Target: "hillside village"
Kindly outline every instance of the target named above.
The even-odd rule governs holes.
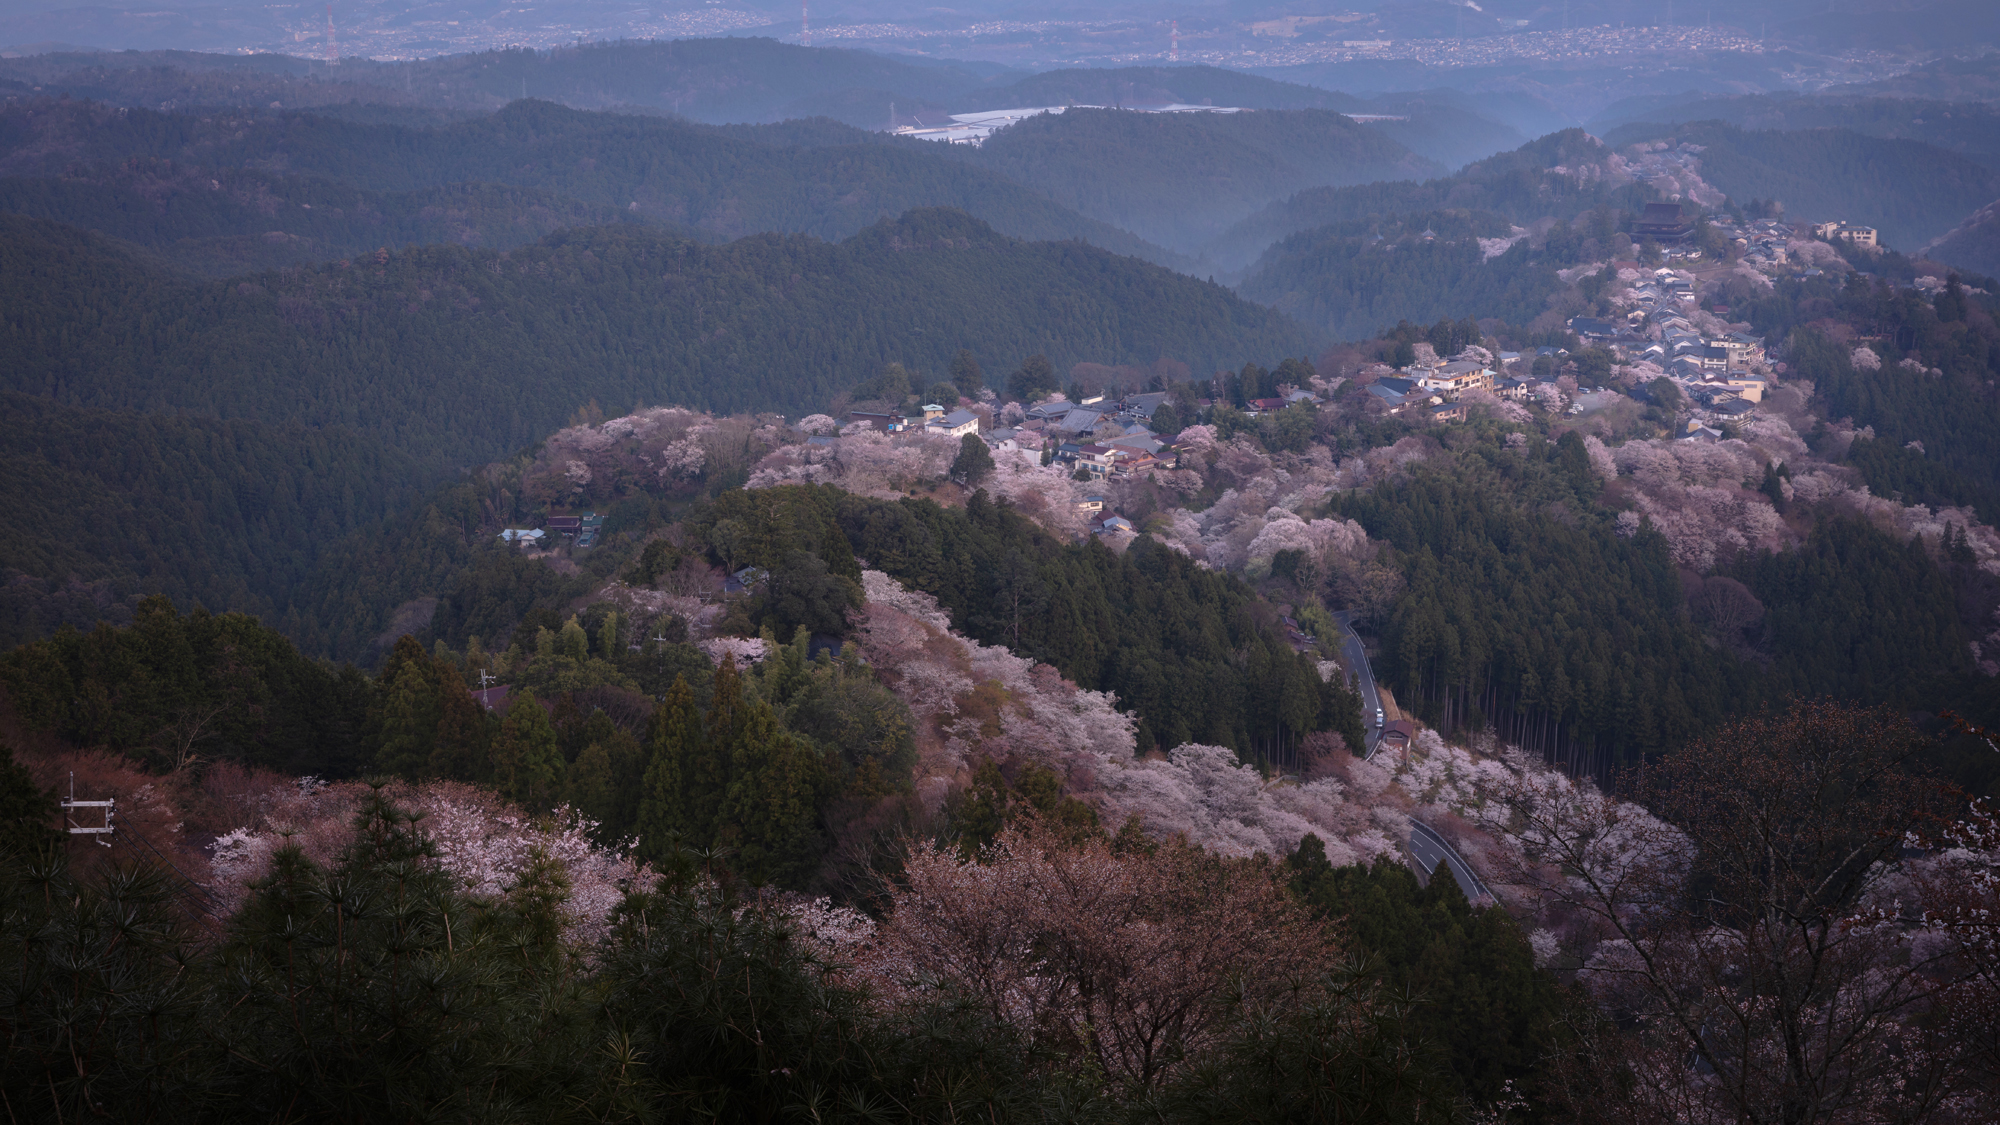
[[[820,482],[883,498],[926,491],[945,501],[984,486],[1060,534],[1100,537],[1119,549],[1147,531],[1206,562],[1236,568],[1268,556],[1247,549],[1266,521],[1252,519],[1248,531],[1220,532],[1271,474],[1293,481],[1283,508],[1299,510],[1306,482],[1348,487],[1369,479],[1365,462],[1327,449],[1337,428],[1391,424],[1384,437],[1484,421],[1556,436],[1580,428],[1612,476],[1652,444],[1746,442],[1755,462],[1791,473],[1812,461],[1799,434],[1813,425],[1811,381],[1787,380],[1787,363],[1731,309],[1787,278],[1801,282],[1849,269],[1834,244],[1879,245],[1874,229],[1841,220],[1806,226],[1770,217],[1686,216],[1681,204],[1664,202],[1632,218],[1632,256],[1578,265],[1560,275],[1595,304],[1587,313],[1568,317],[1549,343],[1514,351],[1493,346],[1471,321],[1429,330],[1403,325],[1378,342],[1333,350],[1318,358],[1189,380],[1185,367],[1113,368],[1080,362],[1064,381],[1033,356],[996,391],[965,355],[951,380],[922,388],[898,365],[836,402],[836,412],[792,420],[768,414],[738,424],[755,430],[745,464],[751,487]],[[563,431],[544,459],[567,475],[540,490],[552,501],[542,527],[505,529],[500,537],[528,548],[591,547],[603,518],[580,507],[594,473],[608,481],[627,471],[591,467],[614,428],[649,473],[686,481],[714,468],[716,421],[686,410],[655,410],[605,424],[602,433]],[[1677,559],[1713,561],[1719,516],[1686,522],[1649,502],[1639,505],[1673,540]],[[1664,151],[1639,153],[1625,167],[1704,195],[1707,187]],[[990,466],[970,476],[959,470],[967,440],[983,444]],[[1852,487],[1851,474],[1827,464],[1823,494]],[[1880,359],[1859,339],[1852,363],[1870,370]],[[1909,285],[1933,297],[1949,283],[1922,275]],[[1614,456],[1604,443],[1632,443]],[[726,580],[742,590],[746,574]]]
[[[283,35],[315,58],[76,48],[83,38],[0,52],[0,470],[28,517],[0,572],[0,947],[18,968],[1,1000],[0,1103],[21,1120],[669,1120],[1547,1123],[2000,1121],[2000,255],[2000,55],[1957,57],[2000,35],[2000,4],[1810,15],[1776,37],[1667,6],[1621,24],[1456,3],[1294,17],[1273,10],[858,23],[897,12],[742,12],[544,11],[452,20],[271,10],[230,35]],[[620,21],[648,35],[732,31],[726,39],[584,43]]]

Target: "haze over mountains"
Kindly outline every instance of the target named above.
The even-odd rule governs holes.
[[[1987,270],[1986,206],[2000,196],[2000,130],[1988,105],[1854,93],[1630,98],[1605,110],[1608,146],[1574,129],[1531,142],[1514,126],[1551,118],[1550,103],[1531,93],[1485,98],[1450,90],[1359,95],[1205,66],[1022,71],[751,38],[470,53],[405,63],[187,54],[48,54],[0,60],[0,208],[35,222],[8,228],[38,282],[18,278],[9,387],[71,409],[194,411],[267,426],[337,426],[417,465],[422,480],[532,442],[588,400],[811,412],[891,360],[936,374],[962,346],[994,370],[1041,351],[1058,365],[1186,363],[1197,372],[1258,357],[1308,353],[1398,322],[1476,317],[1540,324],[1566,287],[1554,272],[1601,252],[1585,233],[1549,241],[1545,223],[1589,225],[1687,190],[1785,202],[1791,213],[1872,221],[1890,245]],[[1025,120],[977,148],[912,140],[883,130],[960,111],[1032,105],[1103,105]],[[555,291],[468,280],[491,268],[605,260],[629,264],[574,275],[580,313],[549,322],[539,310]],[[1977,65],[1914,70],[1904,81],[1977,82]],[[829,279],[884,269],[872,303]],[[1244,107],[1235,115],[1130,112],[1170,103]],[[586,363],[564,386],[538,383],[533,371]],[[891,262],[942,270],[906,290]],[[663,255],[680,264],[649,281],[631,269]],[[69,291],[91,296],[48,305],[36,287]],[[897,246],[965,244],[943,256]],[[194,359],[227,338],[221,361]],[[282,582],[253,595],[275,606]]]
[[[1667,1120],[1959,1125],[2000,1115],[2000,391],[2000,8],[1967,0],[1752,0],[1723,11],[1629,0],[1394,0],[1364,11],[1235,0],[1170,8],[752,2],[138,6],[123,0],[1,0],[0,165],[0,484],[16,517],[0,541],[0,962],[0,1089],[11,1121],[708,1120],[1655,1125]]]

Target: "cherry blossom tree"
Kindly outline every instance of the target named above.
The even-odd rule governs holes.
[[[412,785],[398,783],[386,789],[390,801],[417,816],[416,828],[435,845],[435,863],[472,896],[496,900],[509,894],[537,856],[560,867],[564,891],[555,907],[562,923],[564,941],[580,949],[593,948],[608,935],[613,915],[628,889],[645,889],[654,875],[631,858],[626,847],[605,848],[592,841],[597,824],[564,807],[548,817],[533,817],[483,788],[446,780]],[[288,791],[276,790],[265,799],[255,821],[223,834],[211,845],[211,892],[231,911],[248,899],[251,884],[265,876],[276,853],[286,844],[298,845],[310,861],[329,868],[354,841],[354,819],[373,791],[358,781],[326,785],[303,779]]]
[[[1335,951],[1331,926],[1312,917],[1278,888],[1268,867],[1221,861],[1174,840],[1148,853],[1117,853],[1101,838],[1073,844],[1033,820],[1005,829],[989,852],[971,861],[936,845],[919,845],[905,861],[905,884],[892,893],[890,919],[865,967],[890,993],[916,997],[948,987],[966,996],[1035,1045],[1082,1061],[1130,1095],[1158,1088],[1218,1045],[1228,1008],[1244,1003],[1274,1014],[1310,997],[1298,985]]]
[[[726,657],[744,666],[762,661],[768,654],[769,644],[760,638],[730,637],[710,637],[696,643],[718,666]]]
[[[1923,1021],[1940,997],[1946,949],[1913,947],[1908,926],[1872,908],[1900,868],[1905,835],[1938,811],[1942,790],[1909,771],[1924,743],[1900,715],[1816,702],[1738,724],[1651,767],[1636,791],[1660,815],[1605,797],[1590,784],[1525,772],[1503,799],[1508,816],[1494,818],[1515,844],[1510,881],[1559,902],[1586,923],[1594,942],[1578,979],[1637,1028],[1622,1059],[1627,1094],[1599,1110],[1612,1120],[1725,1120],[1767,1122],[1922,1121],[1940,1115],[1952,1051]]]

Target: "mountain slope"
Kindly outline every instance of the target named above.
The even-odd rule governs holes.
[[[362,191],[316,177],[284,176],[240,169],[213,169],[148,158],[132,158],[119,165],[78,166],[58,177],[8,177],[0,180],[0,210],[93,230],[151,250],[185,270],[220,277],[357,255],[380,248],[432,243],[504,248],[520,245],[566,227],[642,221],[613,207],[578,203],[535,189],[477,185],[452,185],[396,194]]]
[[[1689,96],[1635,99],[1608,108],[1589,124],[1596,134],[1643,122],[1666,125],[1715,120],[1754,130],[1784,130],[1840,128],[1874,137],[1917,141],[1958,154],[1990,168],[2000,169],[2000,108],[1978,103],[1918,99],[1906,97],[1803,96],[1794,94],[1763,94],[1732,97]]]
[[[729,238],[765,231],[796,231],[834,240],[915,207],[948,206],[970,211],[1010,236],[1039,240],[1079,237],[1124,253],[1172,262],[1173,257],[1127,233],[1075,213],[1000,175],[950,159],[919,142],[801,147],[752,141],[731,132],[669,119],[586,112],[542,102],[518,102],[486,117],[433,128],[358,123],[309,114],[199,116],[116,109],[96,104],[41,101],[0,106],[0,174],[56,177],[79,163],[123,164],[135,157],[223,169],[250,169],[313,177],[377,193],[420,192],[469,182],[539,190],[564,199]]]
[[[1027,119],[994,135],[967,159],[1035,189],[1061,204],[1176,250],[1190,251],[1266,203],[1311,185],[1361,183],[1384,178],[1412,178],[1442,171],[1394,141],[1331,110],[1275,110],[1238,114],[1146,114],[1107,109],[1075,109]]]
[[[1957,267],[1989,276],[2000,276],[2000,201],[1982,208],[1950,231],[1923,247],[1923,256]]]
[[[1544,310],[1551,295],[1563,287],[1556,270],[1573,262],[1575,244],[1554,236],[1538,248],[1519,241],[1491,260],[1478,240],[1506,236],[1509,223],[1490,212],[1413,212],[1335,224],[1291,235],[1275,244],[1254,266],[1239,289],[1246,297],[1271,305],[1342,340],[1366,339],[1403,320],[1424,324],[1446,319],[1493,317],[1516,324],[1527,324]]]
[[[1528,137],[1475,108],[1475,100],[1447,89],[1366,99],[1342,92],[1208,66],[1067,69],[1050,71],[1009,84],[971,90],[954,103],[955,111],[1025,107],[1087,105],[1118,107],[1140,107],[1179,103],[1267,109],[1326,109],[1346,113],[1403,118],[1368,123],[1368,127],[1427,159],[1451,168],[1524,142]]]
[[[1027,354],[1045,352],[1061,371],[1078,361],[1149,363],[1164,355],[1207,369],[1310,348],[1312,336],[1282,315],[1240,300],[1226,289],[1078,243],[1019,243],[956,211],[916,211],[836,245],[803,236],[761,235],[714,247],[644,227],[583,228],[507,252],[438,245],[229,282],[183,283],[72,229],[0,214],[0,375],[7,388],[75,404],[353,427],[407,453],[428,469],[484,463],[540,438],[593,398],[611,409],[666,402],[716,409],[806,413],[895,360],[938,374],[964,346],[990,371],[1006,371]]]
[[[87,630],[99,619],[123,620],[140,596],[165,592],[178,603],[275,616],[335,542],[406,508],[434,478],[419,474],[412,460],[350,431],[82,408],[0,391],[0,490],[9,496],[18,531],[0,540],[0,648],[42,636],[64,624]]]
[[[1711,120],[1671,128],[1640,124],[1613,131],[1605,140],[1616,147],[1654,138],[1704,146],[1699,155],[1702,177],[1737,200],[1776,199],[1785,202],[1788,217],[1796,221],[1846,220],[1879,228],[1885,244],[1901,249],[1913,248],[1948,231],[1965,216],[2000,196],[2000,173],[1959,155],[1916,141],[1873,137],[1845,129],[1749,131]]]
[[[1521,224],[1546,216],[1565,219],[1600,206],[1633,208],[1658,194],[1642,184],[1615,185],[1596,173],[1611,153],[1607,147],[1577,128],[1546,135],[1517,149],[1473,163],[1454,175],[1422,182],[1409,180],[1309,189],[1268,206],[1234,225],[1203,248],[1204,255],[1228,268],[1247,263],[1277,241],[1297,232],[1379,216],[1444,209],[1491,212]]]

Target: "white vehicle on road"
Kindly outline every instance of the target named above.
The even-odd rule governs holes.
[[[1382,708],[1377,708],[1375,716],[1375,725],[1379,727],[1385,725],[1384,711]]]

